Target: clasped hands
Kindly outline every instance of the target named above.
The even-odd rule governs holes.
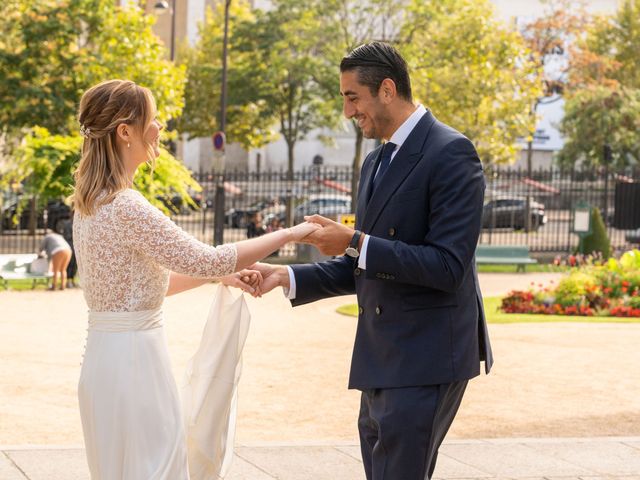
[[[255,297],[259,297],[278,286],[289,288],[289,279],[287,270],[285,266],[257,263],[246,269],[235,273],[221,279],[222,283],[226,285],[239,288]],[[333,256],[342,255],[349,244],[354,234],[354,230],[346,226],[319,215],[305,217],[306,222],[291,229],[299,229],[306,224],[312,224],[316,226],[305,237],[295,239],[299,242],[314,245],[322,254]]]

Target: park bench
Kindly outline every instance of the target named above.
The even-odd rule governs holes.
[[[510,264],[517,265],[516,271],[525,271],[526,265],[532,264],[536,264],[537,260],[530,257],[528,246],[496,245],[478,245],[476,252],[476,264]]]
[[[48,283],[51,273],[31,273],[30,268],[32,263],[38,256],[34,254],[2,254],[0,257],[0,287],[7,289],[9,280],[32,280],[32,288],[35,288],[38,282]]]

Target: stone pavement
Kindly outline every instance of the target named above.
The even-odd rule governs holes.
[[[640,480],[640,437],[596,437],[592,438],[540,438],[518,439],[450,440],[442,446],[434,479],[508,479],[589,480],[612,479]],[[314,445],[299,443],[294,445],[261,444],[237,446],[234,464],[227,480],[364,480],[358,445],[349,444]],[[0,447],[0,480],[89,480],[83,449],[65,447],[19,447]]]

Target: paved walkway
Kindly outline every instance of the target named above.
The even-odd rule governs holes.
[[[613,479],[640,480],[640,437],[605,437],[601,438],[551,438],[529,439],[449,440],[442,446],[435,479],[511,479],[588,480]],[[364,480],[359,447],[353,444],[315,445],[298,444],[290,445],[261,444],[236,447],[236,457],[228,480]],[[0,480],[89,480],[83,449],[64,447],[0,447]]]

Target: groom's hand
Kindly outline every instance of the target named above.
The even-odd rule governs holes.
[[[319,224],[322,228],[313,232],[302,240],[302,242],[314,245],[322,254],[332,256],[343,255],[351,240],[355,231],[351,228],[319,215],[304,217],[307,222]]]
[[[259,297],[279,286],[286,288],[290,287],[289,275],[286,266],[274,265],[263,263],[256,263],[249,268],[258,271],[262,275],[263,281],[256,291],[253,295],[255,297]]]
[[[226,286],[238,288],[255,296],[259,290],[263,282],[263,277],[259,270],[246,269],[221,278],[219,280]]]

